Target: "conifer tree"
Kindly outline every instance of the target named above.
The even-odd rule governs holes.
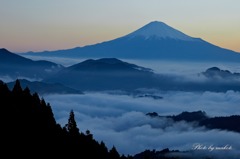
[[[110,159],[119,159],[120,157],[120,156],[116,148],[115,147],[114,145],[111,150],[109,152]]]
[[[76,124],[74,112],[75,111],[71,110],[69,116],[68,123],[66,124],[66,128],[70,135],[72,136],[76,136],[80,134],[79,131],[78,127],[77,126],[77,122]]]
[[[9,94],[7,93],[11,93],[10,92],[7,86],[4,82],[0,80],[0,93],[1,97],[3,97]]]
[[[22,88],[20,84],[20,81],[17,79],[15,82],[15,84],[13,88],[12,92],[16,94],[21,93],[22,93]]]

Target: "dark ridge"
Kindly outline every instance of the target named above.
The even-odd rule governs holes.
[[[183,112],[177,115],[165,116],[160,116],[158,113],[154,112],[148,113],[145,115],[152,117],[161,119],[163,117],[171,119],[175,122],[183,121],[188,122],[193,122],[197,123],[196,126],[203,126],[207,128],[208,129],[217,129],[231,131],[240,133],[240,115],[235,115],[219,117],[210,117],[203,111],[196,111],[192,112]]]
[[[214,79],[220,78],[224,79],[228,79],[232,78],[232,79],[236,78],[235,79],[239,78],[240,80],[240,73],[233,73],[228,70],[221,70],[220,68],[216,67],[212,67],[210,68],[209,68],[204,72],[202,74],[209,78]]]
[[[103,141],[99,142],[95,140],[89,130],[83,132],[78,128],[73,110],[69,110],[69,119],[65,126],[62,126],[56,122],[50,104],[45,102],[44,99],[40,99],[37,93],[31,94],[28,87],[22,88],[19,80],[16,80],[14,87],[10,90],[4,82],[0,81],[1,118],[0,123],[3,129],[1,129],[1,155],[11,158],[17,157],[32,158],[37,157],[41,158],[50,157],[62,158],[63,156],[69,158],[91,158],[114,159],[129,159],[132,157],[125,157],[124,155],[120,155],[114,146],[108,150]]]

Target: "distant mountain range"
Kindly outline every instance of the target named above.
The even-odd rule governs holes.
[[[3,48],[1,49],[0,50],[0,75],[3,76],[8,76],[12,78],[16,78],[20,77],[24,78],[41,79],[46,78],[46,77],[55,73],[62,69],[63,67],[62,65],[47,61],[42,60],[38,61],[34,61],[30,59],[21,56],[13,53]]]
[[[165,74],[158,74],[149,68],[142,67],[134,64],[125,62],[116,58],[111,58],[89,59],[67,67],[62,66],[58,64],[46,61],[34,61],[10,52],[5,49],[1,49],[0,52],[0,76],[7,76],[13,79],[29,79],[27,80],[22,80],[24,86],[29,86],[31,89],[40,93],[79,93],[82,91],[107,91],[118,90],[132,93],[136,97],[151,97],[155,99],[161,99],[161,97],[156,96],[153,94],[143,94],[138,90],[150,89],[154,89],[166,91],[211,91],[224,92],[229,90],[240,91],[240,73],[233,73],[227,70],[222,70],[216,67],[208,68],[205,72],[196,73],[196,78],[201,77],[202,80],[196,80],[184,79],[184,77],[174,75],[170,76]]]
[[[175,76],[170,76],[163,74],[158,74],[154,73],[151,69],[131,64],[115,58],[103,58],[95,60],[90,59],[71,66],[65,68],[60,71],[52,76],[43,80],[43,82],[50,83],[61,83],[69,87],[84,91],[99,91],[116,90],[120,90],[129,92],[137,92],[137,90],[145,89],[156,89],[166,91],[211,91],[224,92],[229,90],[240,91],[240,79],[238,74],[227,71],[220,70],[218,67],[215,71],[213,76],[212,73],[214,68],[210,68],[203,72],[196,75],[196,79],[200,75],[203,79],[199,81],[195,80],[181,79],[181,77]],[[216,76],[221,76],[223,72],[228,72],[227,76],[222,76],[222,78],[218,80],[215,79]],[[145,94],[144,94],[143,97],[150,96]]]
[[[162,22],[154,21],[127,35],[116,39],[92,45],[82,47],[78,47],[70,49],[52,51],[36,52],[31,52],[21,54],[25,56],[31,55],[32,56],[50,56],[54,57],[83,58],[109,58],[132,59],[142,59],[175,60],[200,61],[216,61],[220,62],[224,61],[231,62],[240,62],[240,54],[231,50],[222,48],[205,41],[199,38],[194,38],[187,35],[173,28]]]

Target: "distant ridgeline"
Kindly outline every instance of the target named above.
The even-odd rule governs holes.
[[[19,80],[16,80],[15,84],[12,90],[9,90],[6,84],[0,81],[1,120],[1,155],[5,155],[6,158],[10,158],[15,156],[19,157],[29,157],[33,158],[37,157],[61,157],[65,156],[69,158],[75,157],[79,158],[120,159],[130,158],[130,156],[126,157],[123,155],[119,155],[114,145],[111,150],[108,150],[104,142],[99,143],[94,139],[92,134],[88,130],[84,133],[80,132],[75,121],[73,109],[70,112],[68,122],[63,128],[56,122],[50,105],[43,100],[45,99],[40,99],[37,93],[30,94],[30,90],[28,88],[22,89]]]
[[[183,112],[177,115],[167,116],[161,116],[157,114],[159,113],[154,112],[145,114],[148,116],[157,118],[161,119],[162,117],[166,118],[171,119],[175,122],[184,121],[189,123],[194,122],[195,124],[195,126],[203,126],[207,128],[208,129],[218,129],[223,130],[232,131],[240,133],[240,115],[235,115],[220,117],[208,117],[206,113],[202,111],[197,111],[193,112]]]

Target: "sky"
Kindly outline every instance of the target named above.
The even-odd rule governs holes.
[[[36,0],[0,0],[0,19],[1,23],[0,30],[0,48],[5,48],[16,53],[21,52],[65,49],[94,44],[101,42],[111,40],[123,36],[132,32],[152,21],[161,21],[186,34],[193,37],[199,37],[213,44],[239,52],[240,52],[240,0],[174,0],[123,0],[119,1],[115,0]]]

